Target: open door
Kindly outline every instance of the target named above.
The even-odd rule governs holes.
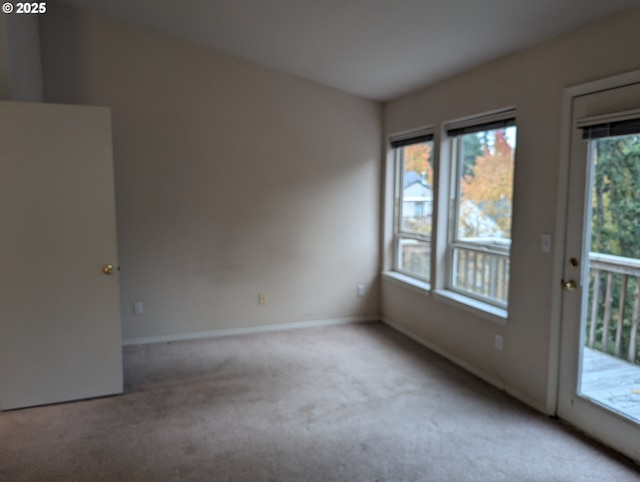
[[[562,339],[558,415],[635,460],[640,462],[640,333],[638,323],[640,312],[640,83],[629,84],[576,96],[572,100],[572,115],[567,217],[562,312]]]
[[[6,102],[0,102],[0,402],[2,410],[122,393],[123,386],[121,340],[117,263],[115,209],[110,120],[110,111],[105,108]]]

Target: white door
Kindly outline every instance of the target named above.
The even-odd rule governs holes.
[[[640,83],[632,83],[625,77],[627,85],[606,88],[572,97],[572,107],[566,236],[563,286],[561,356],[558,415],[583,430],[640,462],[640,333],[637,328],[640,309]]]
[[[110,112],[105,108],[6,102],[0,102],[0,403],[3,410],[120,393],[123,389],[121,335],[117,269],[108,274],[102,272],[105,265],[117,266],[114,188],[111,139]]]

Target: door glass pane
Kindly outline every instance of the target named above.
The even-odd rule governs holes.
[[[638,324],[640,308],[640,134],[592,140],[590,149],[591,175],[590,226],[588,243],[589,251],[583,305],[583,345],[579,394],[627,418],[640,422],[640,358]]]

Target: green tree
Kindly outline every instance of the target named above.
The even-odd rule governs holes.
[[[593,167],[591,242],[591,251],[625,257],[640,259],[640,135],[601,139],[593,142]],[[613,355],[615,343],[615,333],[619,309],[614,308],[607,336],[607,346],[600,346],[603,329],[606,275],[600,274],[600,286],[597,305],[598,309],[596,324],[596,347]],[[625,301],[622,320],[621,356],[625,355],[629,347],[632,307],[638,281],[632,278],[626,284]],[[615,274],[612,281],[612,299],[614,303],[620,303],[623,286],[621,274]],[[594,273],[592,270],[589,297],[589,307],[594,294]],[[640,350],[636,355],[635,363],[640,363]]]
[[[488,144],[488,142],[483,143],[478,135],[472,134],[474,135],[466,135],[461,138],[461,177],[472,175],[474,167],[476,163],[476,159],[484,154],[485,148]]]
[[[640,259],[640,137],[639,135],[597,140],[595,144],[594,155],[595,168],[593,189],[592,244],[591,251]]]

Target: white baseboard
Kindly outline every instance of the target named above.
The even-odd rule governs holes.
[[[215,330],[199,332],[193,332],[177,334],[123,339],[122,346],[127,346],[167,342],[199,339],[237,335],[261,333],[304,328],[331,326],[376,321],[380,321],[380,316],[368,316],[348,317],[332,319],[316,320],[269,325]]]
[[[505,388],[505,392],[511,396],[515,398],[539,412],[545,415],[551,416],[556,414],[554,410],[550,411],[547,406],[536,401],[507,385]]]
[[[469,364],[463,360],[420,336],[384,317],[379,318],[386,324],[392,328],[402,333],[432,351],[438,354],[460,367],[502,391],[517,399],[536,410],[546,415],[552,415],[547,411],[545,406],[526,396],[505,384],[502,380],[487,373]]]

